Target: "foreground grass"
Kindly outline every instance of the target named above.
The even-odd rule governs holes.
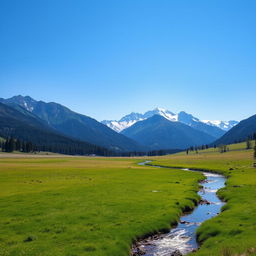
[[[128,256],[132,240],[157,230],[170,228],[170,224],[177,221],[182,209],[186,206],[193,207],[193,201],[198,199],[196,192],[198,188],[197,181],[203,177],[200,173],[191,173],[177,170],[161,169],[137,166],[137,159],[86,158],[35,158],[26,158],[0,159],[0,256],[59,256],[76,256],[80,255],[107,256]],[[238,223],[247,223],[245,220]]]
[[[237,144],[233,147],[236,151],[224,153],[213,152],[213,150],[209,148],[208,153],[200,150],[199,154],[192,154],[186,155],[182,153],[175,155],[163,157],[155,161],[154,164],[158,164],[164,166],[174,166],[213,170],[223,174],[228,177],[226,188],[219,191],[218,195],[228,203],[223,207],[223,211],[219,216],[208,221],[201,225],[197,233],[198,239],[202,244],[200,250],[192,255],[203,256],[217,256],[221,255],[225,256],[238,255],[256,255],[256,168],[252,168],[252,150],[237,150],[239,145]]]

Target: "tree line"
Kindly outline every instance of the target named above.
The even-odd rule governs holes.
[[[34,145],[30,142],[23,141],[18,139],[15,139],[11,137],[1,141],[0,146],[3,152],[11,152],[15,151],[24,152],[28,153],[36,150],[36,146]]]
[[[86,148],[83,143],[72,143],[68,144],[64,143],[38,144],[40,143],[35,144],[29,141],[24,141],[13,137],[9,137],[0,141],[0,147],[3,152],[13,152],[15,151],[27,153],[44,151],[42,152],[50,152],[71,155],[80,155],[111,156],[115,157],[121,156],[125,157],[146,156],[158,156],[176,153],[182,150],[170,149],[161,150],[143,151],[121,152],[117,151],[113,151],[94,145],[86,145]]]
[[[25,141],[12,137],[0,141],[0,147],[3,152],[10,152],[17,151],[26,153],[43,151],[71,155],[88,155],[111,156],[121,156],[125,157],[146,156],[159,156],[163,155],[172,154],[182,151],[176,149],[156,150],[141,152],[134,151],[132,152],[121,152],[111,151],[107,149],[91,144],[89,148],[84,146],[82,142],[81,143],[72,143],[68,145],[60,143],[53,143],[49,145],[39,144],[35,144],[29,141]],[[252,149],[252,138],[255,141],[254,146],[254,165],[256,168],[256,133],[255,133],[246,139],[246,149]],[[205,150],[211,147],[208,145],[203,145],[199,146],[192,146],[185,150],[188,155],[190,151],[198,153],[199,150]],[[222,153],[229,151],[228,145],[218,145],[219,152]],[[213,148],[217,148],[217,146],[213,144]]]
[[[3,139],[0,143],[0,147],[3,153],[4,152],[8,152],[8,153],[16,151],[21,152],[27,153],[44,151],[46,152],[50,152],[63,154],[74,155],[92,155],[109,156],[113,154],[112,152],[107,149],[94,145],[89,145],[85,144],[85,146],[83,142],[75,142],[67,144],[68,143],[45,143],[39,144],[41,143],[36,143],[36,144],[29,141],[20,140],[20,139],[12,137],[10,137]]]
[[[190,146],[190,147],[186,149],[186,154],[189,154],[190,151],[193,152],[195,151],[197,154],[199,150],[204,150],[209,148],[210,146],[206,144],[203,145],[199,146]],[[216,148],[216,144],[214,147]]]
[[[145,151],[141,151],[123,152],[116,152],[113,156],[133,157],[138,156],[162,156],[164,155],[177,153],[182,151],[184,150],[174,149],[160,149],[158,150]]]

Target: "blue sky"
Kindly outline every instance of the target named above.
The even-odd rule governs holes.
[[[78,112],[91,116],[99,120],[106,119],[117,119],[133,111],[140,112],[157,107],[164,107],[174,112],[184,110],[202,119],[240,120],[256,113],[256,1],[236,0],[214,0],[210,1],[200,0],[126,0],[122,1],[102,0],[36,0],[0,0],[0,97],[7,98],[17,94],[28,95],[39,100],[59,102]]]

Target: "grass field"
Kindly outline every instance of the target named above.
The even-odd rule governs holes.
[[[41,256],[76,256],[80,255],[109,256],[127,256],[133,240],[156,231],[168,229],[170,225],[178,220],[181,210],[194,205],[193,201],[198,200],[196,192],[198,188],[198,182],[203,176],[199,173],[193,173],[172,169],[162,169],[137,165],[141,160],[133,158],[87,158],[77,157],[69,158],[55,157],[16,155],[8,158],[0,158],[0,256]],[[188,155],[181,153],[174,155],[152,158],[155,164],[166,166],[185,167],[213,170],[222,173],[228,177],[226,188],[221,190],[219,194],[227,203],[219,216],[204,223],[198,230],[198,238],[202,245],[199,251],[192,255],[199,256],[207,256],[256,255],[256,168],[252,168],[252,150],[244,150],[245,144],[230,146],[231,151],[222,154],[212,149],[201,151],[197,154],[192,153]]]
[[[8,256],[20,255],[28,256],[55,256],[62,255],[69,256],[92,255],[96,256],[100,255],[117,256],[128,255],[133,239],[158,230],[170,228],[170,224],[177,221],[182,208],[186,206],[193,207],[193,201],[198,199],[196,193],[198,186],[197,181],[202,178],[201,174],[181,171],[137,166],[138,159],[102,158],[25,158],[0,159],[0,256]]]
[[[247,146],[246,142],[239,142],[241,143],[232,144],[227,146],[227,150],[228,152],[237,151],[243,151],[247,149]],[[216,153],[220,153],[220,151],[219,147],[214,148],[212,147],[207,149],[201,150],[199,150],[198,153],[203,154]],[[186,155],[186,151],[182,151],[182,152],[177,153],[176,156],[179,155],[179,156]],[[255,143],[253,140],[251,142],[250,140],[251,150],[254,147]],[[189,151],[189,155],[197,154],[196,151]]]
[[[239,150],[239,147],[244,145],[244,143],[230,146],[234,151],[223,153],[213,152],[212,149],[201,151],[197,154],[190,154],[180,153],[175,155],[159,158],[153,163],[165,166],[175,166],[211,170],[221,173],[228,177],[226,188],[219,191],[219,196],[228,202],[224,207],[222,212],[219,216],[204,223],[198,230],[198,239],[202,244],[200,250],[193,255],[199,256],[236,255],[256,255],[256,168],[252,168],[253,150]]]

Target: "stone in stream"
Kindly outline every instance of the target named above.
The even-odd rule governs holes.
[[[190,222],[186,221],[182,221],[181,219],[180,223],[183,224],[190,224]]]
[[[139,247],[137,247],[133,250],[132,255],[133,256],[140,256],[146,254],[146,252],[141,248]]]
[[[201,199],[198,204],[203,205],[204,204],[209,205],[212,203],[210,202],[209,201],[205,199]]]
[[[178,250],[176,250],[169,255],[171,256],[182,256],[182,253]]]

